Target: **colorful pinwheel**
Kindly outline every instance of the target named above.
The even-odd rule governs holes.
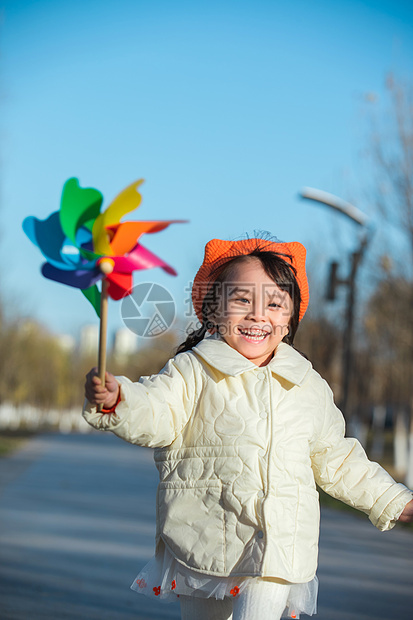
[[[118,300],[130,294],[132,289],[132,271],[160,267],[172,275],[176,275],[176,271],[161,259],[140,244],[139,239],[143,234],[159,232],[173,223],[184,222],[180,220],[154,221],[134,221],[120,222],[121,218],[135,209],[140,205],[142,198],[138,190],[143,180],[136,181],[122,191],[104,211],[100,212],[104,196],[97,190],[92,188],[80,188],[77,178],[71,178],[64,185],[62,194],[60,210],[51,214],[46,220],[40,220],[32,216],[26,218],[23,223],[23,230],[29,238],[40,250],[47,261],[42,266],[42,274],[47,278],[80,289],[93,306],[100,317],[99,366],[99,376],[104,384],[105,373],[107,312],[107,297]],[[101,280],[101,293],[96,285]]]
[[[132,271],[160,267],[172,275],[176,275],[176,271],[170,266],[139,243],[140,237],[145,233],[154,233],[182,220],[154,221],[136,221],[120,222],[121,218],[135,209],[140,205],[142,198],[138,190],[143,180],[136,181],[122,191],[104,211],[100,213],[103,197],[98,190],[91,188],[81,188],[77,179],[71,178],[65,184],[63,189],[60,210],[51,214],[46,220],[40,220],[32,216],[26,218],[23,223],[24,232],[34,244],[38,246],[47,261],[42,267],[42,274],[47,278],[80,289],[100,315],[100,293],[95,283],[106,279],[108,296],[117,301],[130,293],[132,286]]]

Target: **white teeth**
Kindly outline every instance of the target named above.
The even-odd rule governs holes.
[[[253,340],[260,341],[262,341],[268,334],[268,333],[262,330],[244,330],[240,329],[240,333],[245,336]]]

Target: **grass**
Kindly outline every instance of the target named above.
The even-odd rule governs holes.
[[[30,432],[23,430],[16,431],[2,431],[0,434],[0,459],[8,456],[18,449],[23,446],[26,441],[34,434]]]

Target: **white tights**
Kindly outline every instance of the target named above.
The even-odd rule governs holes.
[[[285,608],[291,586],[256,578],[252,578],[242,592],[235,597],[222,600],[217,600],[213,598],[207,598],[180,596],[181,610],[181,620],[279,620]]]

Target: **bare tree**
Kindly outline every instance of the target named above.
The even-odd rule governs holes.
[[[379,213],[385,217],[387,221],[397,226],[400,231],[404,234],[410,249],[410,278],[413,273],[413,83],[404,83],[391,74],[387,77],[386,84],[387,92],[389,96],[389,108],[387,112],[381,111],[379,122],[376,117],[373,122],[372,136],[370,152],[373,165],[374,186],[373,199],[377,206]],[[376,101],[371,96],[369,100]]]
[[[370,397],[375,404],[390,403],[394,406],[407,406],[412,398],[413,372],[413,332],[409,318],[412,314],[413,302],[413,287],[411,282],[401,276],[395,276],[391,275],[381,281],[369,300],[366,309],[364,319],[365,333],[371,360],[374,379],[370,388]]]
[[[373,401],[384,404],[390,404],[396,415],[396,432],[403,420],[404,430],[402,440],[407,448],[407,412],[410,416],[412,433],[410,442],[413,446],[413,268],[413,82],[406,83],[390,74],[385,82],[389,99],[389,107],[387,111],[380,110],[380,115],[374,119],[370,151],[373,174],[373,188],[372,197],[378,212],[388,223],[396,227],[399,233],[400,244],[391,243],[392,235],[388,235],[388,242],[382,255],[382,268],[381,277],[367,304],[365,315],[365,324],[374,380]],[[407,471],[407,480],[413,480],[413,452],[410,471]],[[376,268],[377,276],[381,270]],[[395,451],[399,449],[395,442]],[[376,98],[370,98],[374,103]]]

